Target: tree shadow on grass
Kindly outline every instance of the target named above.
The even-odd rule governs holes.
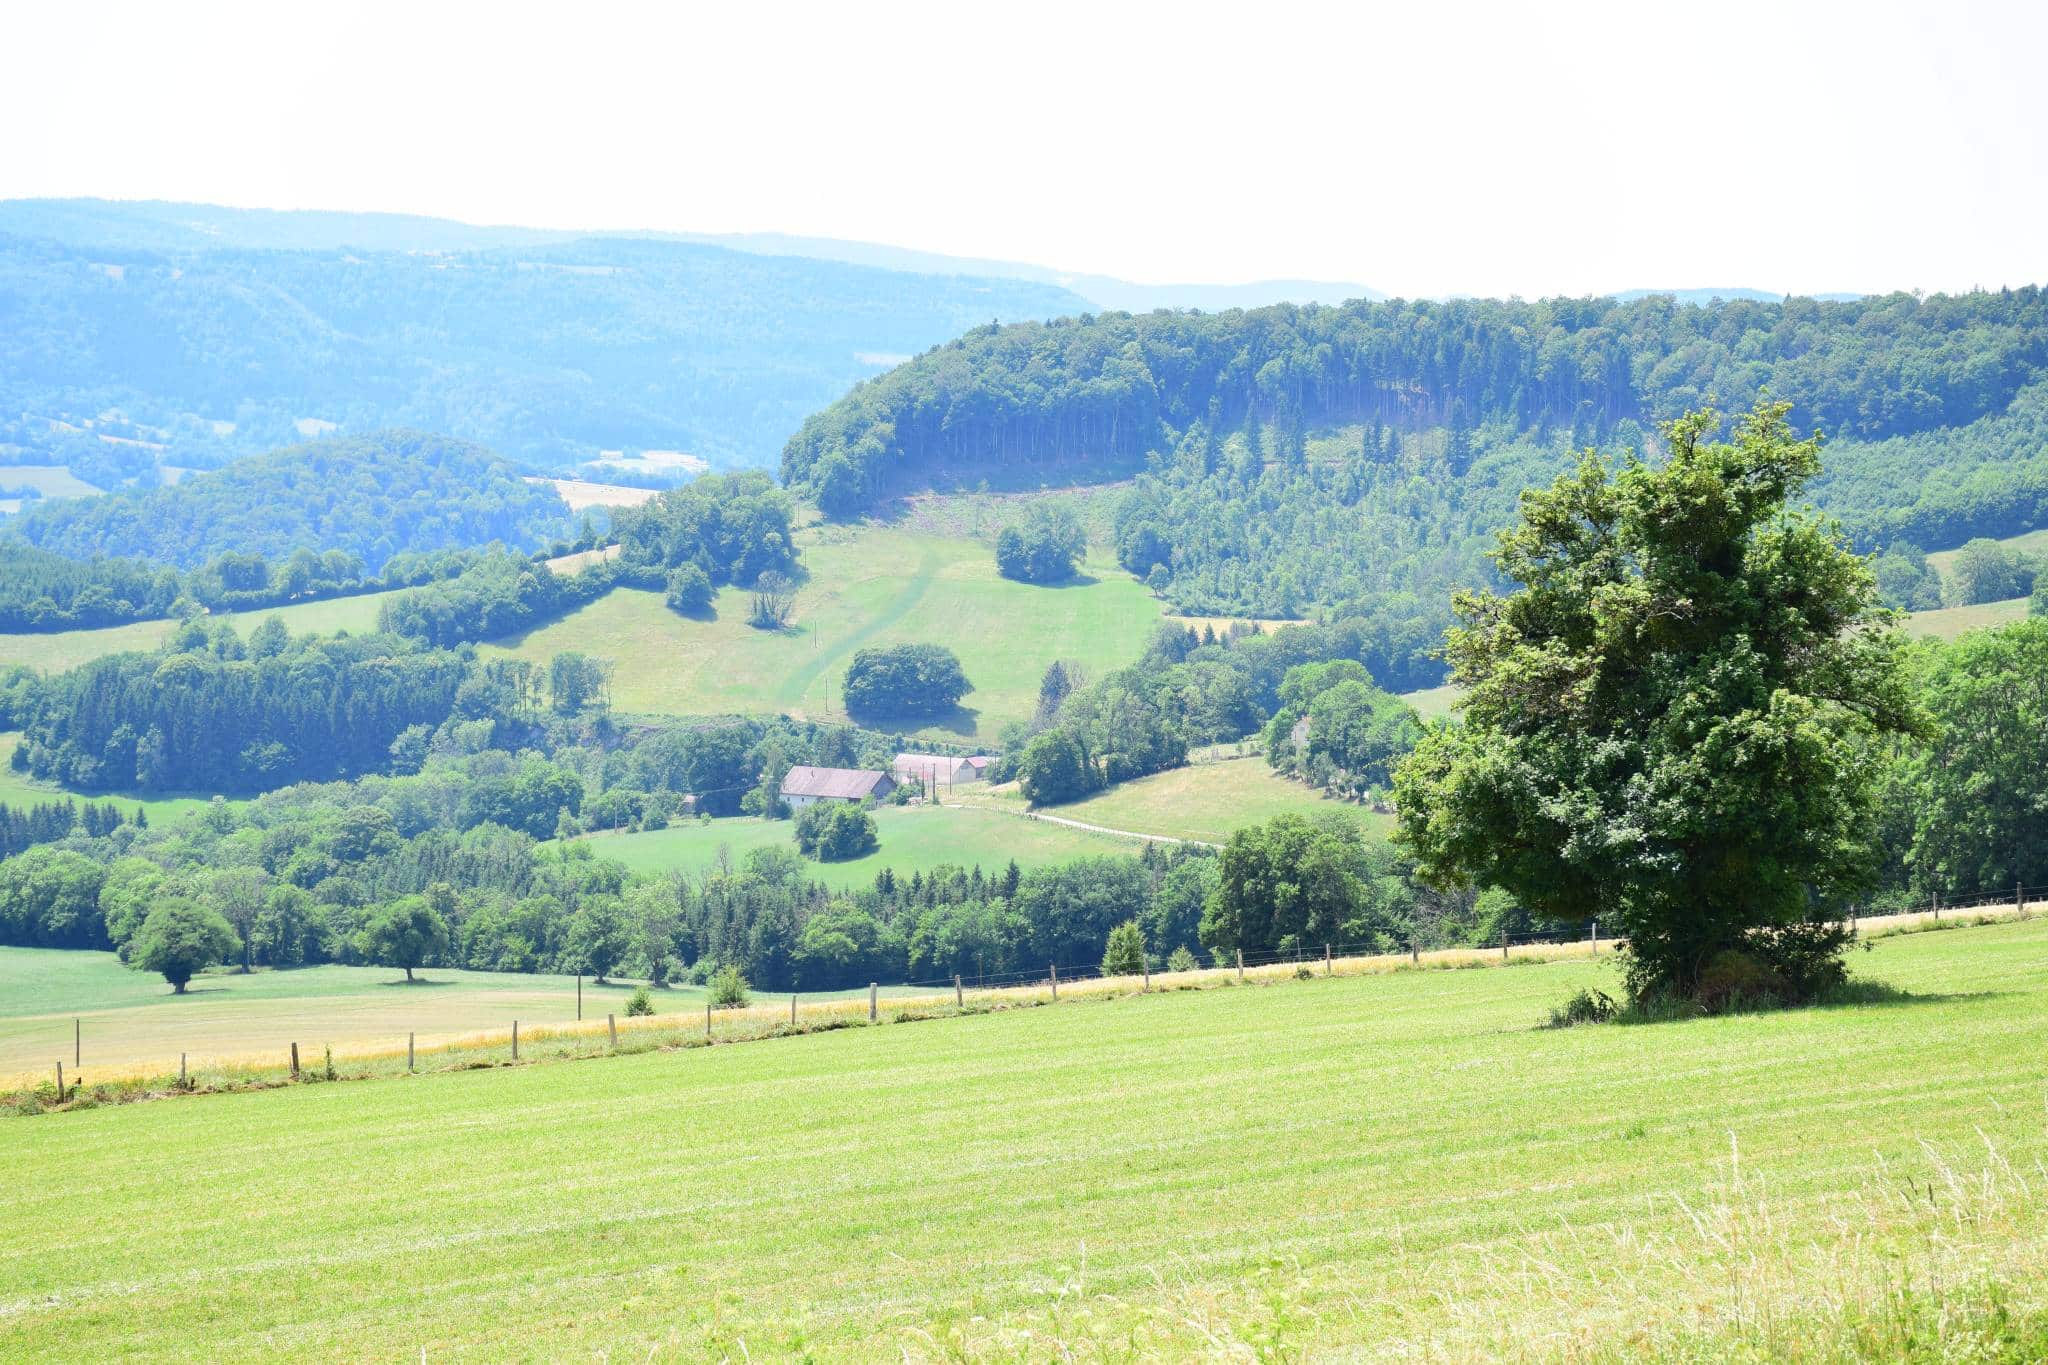
[[[2005,999],[2010,991],[1912,992],[1877,981],[1852,981],[1821,999],[1804,1005],[1786,1005],[1768,1001],[1709,1014],[1694,1004],[1624,1008],[1611,1022],[1628,1028],[1683,1023],[1702,1019],[1746,1016],[1821,1013],[1863,1008],[1897,1008]]]
[[[408,980],[404,978],[377,983],[380,987],[391,988],[433,988],[457,986],[462,983],[450,980],[438,980],[421,977]]]
[[[975,737],[978,733],[979,710],[957,704],[944,712],[934,715],[895,715],[867,712],[849,713],[851,718],[861,727],[909,736],[918,730],[939,729],[964,737]]]

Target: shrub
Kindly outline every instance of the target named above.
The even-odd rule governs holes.
[[[1086,549],[1086,533],[1072,509],[1066,506],[1041,503],[1032,507],[1023,526],[1005,527],[997,538],[995,556],[999,573],[1008,579],[1035,583],[1059,582],[1071,578]]]
[[[1139,974],[1145,968],[1145,948],[1142,933],[1135,920],[1127,920],[1112,929],[1108,936],[1101,969],[1105,976],[1122,976]]]
[[[800,852],[819,861],[842,861],[861,857],[878,847],[877,830],[872,816],[863,807],[841,802],[820,802],[801,808],[794,821],[794,837]]]
[[[624,1012],[629,1017],[640,1017],[651,1016],[656,1012],[650,990],[645,985],[636,989],[627,1001]]]
[[[1618,1010],[1616,1002],[1604,992],[1582,988],[1562,1006],[1551,1009],[1549,1021],[1551,1027],[1568,1027],[1583,1024],[1608,1022],[1615,1018]]]
[[[747,1006],[750,999],[749,984],[736,966],[728,964],[719,968],[709,983],[710,1001],[715,1008],[735,1008]]]
[[[1184,945],[1174,949],[1167,961],[1167,969],[1172,972],[1186,972],[1198,970],[1199,964],[1193,953]]]
[[[685,563],[670,573],[666,581],[666,604],[671,610],[686,616],[703,615],[711,606],[714,595],[713,585],[703,568],[694,563]]]

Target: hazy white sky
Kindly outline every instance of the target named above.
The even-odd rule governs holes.
[[[1765,3],[1189,5],[597,4],[97,4],[13,6],[0,20],[10,57],[0,97],[0,196],[76,195],[427,213],[489,223],[819,234],[1032,262],[1153,282],[1308,277],[1357,281],[1402,294],[1544,294],[1734,284],[1784,291],[1948,289],[2048,281],[2048,4]]]

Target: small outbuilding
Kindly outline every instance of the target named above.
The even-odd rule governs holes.
[[[923,789],[943,788],[981,780],[982,772],[974,767],[972,759],[922,753],[898,753],[892,765],[895,776],[901,783],[914,784]]]
[[[879,800],[893,792],[897,784],[889,774],[872,770],[857,770],[799,765],[791,768],[783,781],[780,791],[783,801],[792,808],[799,808],[823,801],[858,803],[872,799]]]

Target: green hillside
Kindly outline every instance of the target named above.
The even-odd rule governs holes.
[[[1907,629],[1913,634],[1951,641],[1967,631],[1998,626],[2025,619],[2028,613],[2028,598],[2017,598],[2003,601],[1929,610],[1911,613],[1907,621]]]
[[[2014,1343],[1974,1358],[2024,1359],[2048,1330],[2048,1141],[2042,1126],[2048,925],[2037,923],[1881,940],[1855,969],[1910,994],[1894,1003],[1648,1026],[1539,1030],[1545,1011],[1581,985],[1613,985],[1612,968],[1584,963],[1343,978],[1082,1003],[733,1046],[0,1120],[0,1168],[35,1176],[0,1183],[0,1355],[27,1359],[88,1342],[95,1356],[870,1358],[1504,1357],[1771,1359],[1902,1358],[1931,1341]]]
[[[923,536],[886,527],[820,527],[799,539],[810,580],[799,590],[790,629],[770,633],[747,625],[746,592],[730,587],[719,594],[714,621],[687,619],[667,609],[659,592],[618,589],[561,620],[489,650],[542,662],[570,649],[613,661],[612,702],[620,712],[666,715],[785,713],[819,719],[844,719],[840,692],[846,666],[859,648],[905,642],[934,642],[955,650],[973,687],[957,714],[930,729],[937,734],[991,740],[1003,724],[1030,716],[1042,673],[1056,658],[1077,661],[1093,675],[1134,661],[1161,615],[1161,606],[1143,587],[1106,560],[1090,560],[1086,578],[1071,586],[1044,587],[999,578],[988,545],[974,540]]]
[[[46,633],[0,633],[0,665],[21,663],[51,672],[61,672],[114,652],[155,650],[178,626],[173,620],[154,620],[96,629]],[[393,593],[385,591],[220,615],[244,635],[269,615],[280,615],[294,634],[345,631],[358,634],[376,629],[381,604]]]
[[[879,848],[860,858],[841,862],[808,864],[806,870],[815,879],[837,889],[869,886],[884,867],[904,878],[942,865],[977,866],[994,875],[1013,860],[1026,870],[1075,857],[1137,850],[1133,842],[993,811],[950,806],[928,807],[884,807],[875,811]],[[640,873],[681,871],[697,877],[717,865],[722,850],[738,865],[755,848],[795,849],[790,821],[736,817],[645,832],[591,835],[585,841],[594,852]]]
[[[1259,756],[1199,763],[1120,783],[1088,798],[1047,809],[1047,815],[1117,830],[1211,843],[1224,843],[1233,831],[1283,813],[1338,812],[1372,827],[1390,830],[1391,820],[1350,803],[1329,800],[1309,786],[1279,775]],[[1028,806],[1013,784],[985,789],[962,787],[947,799],[1021,814]]]

